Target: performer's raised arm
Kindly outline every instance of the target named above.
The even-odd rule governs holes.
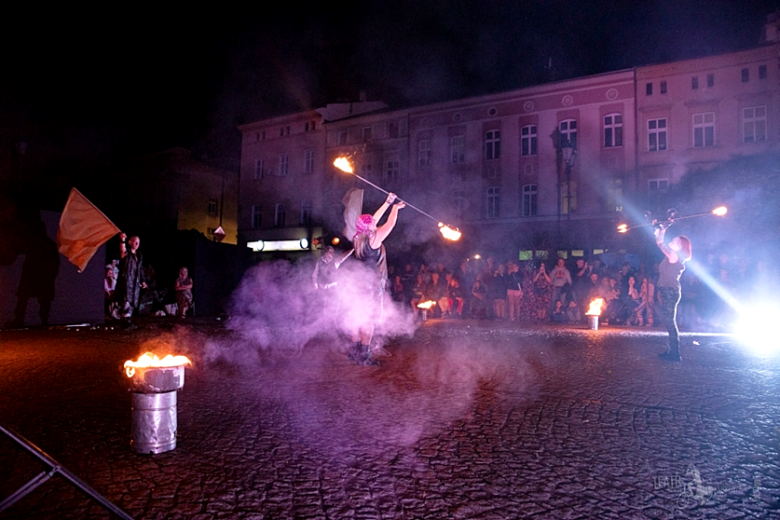
[[[656,244],[666,257],[671,264],[677,263],[679,259],[677,253],[665,243],[664,239],[666,230],[670,224],[669,223],[661,222],[654,230]]]
[[[398,213],[399,210],[404,208],[407,205],[402,201],[400,201],[392,205],[387,221],[381,226],[377,228],[375,233],[371,236],[370,243],[371,247],[375,249],[379,247],[392,231],[397,223]],[[390,193],[385,202],[377,211],[373,216],[375,224],[386,210],[386,206],[388,206],[398,199],[394,193]],[[379,214],[379,218],[375,215]]]

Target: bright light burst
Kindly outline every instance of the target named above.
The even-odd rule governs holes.
[[[733,330],[738,340],[759,355],[770,355],[780,351],[780,338],[777,333],[777,325],[780,321],[780,305],[774,302],[765,302],[740,309],[738,319],[734,325]]]
[[[718,216],[723,216],[727,214],[728,210],[725,206],[721,206],[717,208],[715,208],[712,212],[712,214]]]

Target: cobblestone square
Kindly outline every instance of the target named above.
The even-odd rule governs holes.
[[[400,518],[510,519],[770,518],[779,514],[780,358],[754,356],[726,335],[683,334],[682,363],[664,363],[656,356],[666,348],[665,331],[608,327],[596,331],[487,322],[429,320],[413,336],[394,340],[379,367],[358,367],[349,363],[338,340],[323,337],[306,345],[302,353],[262,349],[213,324],[149,326],[136,330],[33,330],[0,332],[0,422],[22,434],[135,519],[387,519]],[[193,359],[178,397],[178,437],[176,450],[154,456],[137,454],[130,448],[130,398],[121,364],[162,343]],[[1,514],[0,519],[110,518],[109,514],[57,475]],[[45,468],[4,436],[0,438],[0,498],[6,497]]]

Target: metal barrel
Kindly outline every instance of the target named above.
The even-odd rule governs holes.
[[[175,449],[176,445],[177,423],[177,391],[157,393],[144,393],[132,392],[132,436],[131,445],[137,453],[150,454],[156,454],[166,452]]]
[[[597,315],[588,315],[588,319],[589,329],[592,330],[598,330],[599,322],[599,316]]]

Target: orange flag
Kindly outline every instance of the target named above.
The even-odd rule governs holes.
[[[83,272],[88,263],[99,247],[120,231],[103,213],[76,189],[72,188],[67,202],[61,216],[57,236],[58,250],[73,264],[78,267],[79,272]]]

